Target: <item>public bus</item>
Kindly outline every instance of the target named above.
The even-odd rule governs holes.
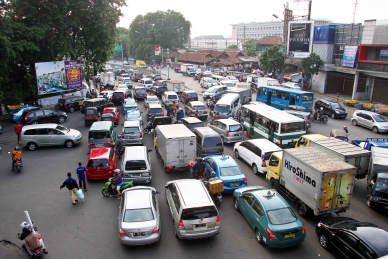
[[[281,110],[286,108],[286,106],[291,105],[301,106],[306,107],[307,111],[311,111],[313,106],[314,97],[314,93],[301,90],[294,89],[290,89],[278,86],[259,86],[257,92],[256,101],[263,102],[268,105],[276,108]]]
[[[296,142],[302,135],[306,134],[306,126],[304,120],[288,113],[267,105],[261,102],[252,102],[241,107],[241,116],[240,120],[242,125],[245,129],[250,137],[257,138],[266,138],[283,148],[289,148],[294,147]]]

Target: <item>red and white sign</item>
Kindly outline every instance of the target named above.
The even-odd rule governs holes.
[[[160,46],[156,45],[154,49],[155,51],[155,55],[159,55],[160,53]]]

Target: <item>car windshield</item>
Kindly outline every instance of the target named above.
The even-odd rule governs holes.
[[[235,166],[231,167],[221,167],[220,170],[220,176],[232,176],[239,175],[243,174],[238,166]]]
[[[163,112],[162,108],[150,108],[149,110],[149,114],[158,114],[156,113],[161,114],[163,113]]]
[[[87,167],[92,168],[105,167],[109,167],[110,165],[109,161],[107,160],[109,159],[92,159],[88,161],[88,163]]]
[[[187,208],[182,211],[181,219],[184,220],[191,220],[202,219],[207,218],[214,217],[218,216],[218,213],[215,207],[213,206],[205,206],[203,207]]]
[[[331,107],[334,109],[338,109],[343,107],[338,103],[331,103]]]
[[[242,129],[241,124],[237,124],[239,125],[230,125],[229,127],[229,131],[232,132],[237,132],[242,131]]]
[[[384,193],[388,193],[388,179],[379,178],[376,183],[374,189],[375,187],[375,191],[384,192]]]
[[[206,78],[206,82],[209,83],[216,83],[216,81],[214,79],[210,78]],[[210,90],[210,89],[209,88],[209,90]]]
[[[120,92],[117,92],[113,93],[113,96],[116,97],[120,97],[124,95],[124,93]]]
[[[199,106],[195,106],[194,105],[193,110],[206,110],[205,106],[203,105],[197,105]]]
[[[133,133],[137,133],[139,132],[139,128],[137,127],[125,127],[123,131],[125,133],[123,134]]]
[[[204,127],[204,126],[202,122],[197,122],[199,123],[191,123],[190,125],[190,129],[193,129],[199,127]]]
[[[377,122],[387,122],[387,121],[383,116],[379,115],[372,115],[373,119]]]
[[[187,96],[191,98],[193,97],[197,97],[197,94],[194,92],[190,92],[186,94],[188,95]]]
[[[219,88],[210,88],[206,91],[209,93],[213,93],[217,91],[216,90]]]
[[[157,97],[155,96],[151,96],[146,99],[150,102],[158,102],[159,101]]]
[[[286,133],[301,132],[305,131],[305,122],[293,122],[291,123],[285,123],[281,124],[281,128],[280,133]]]
[[[125,169],[126,171],[137,170],[146,170],[147,166],[146,167],[146,162],[143,160],[127,160],[125,164]]]
[[[227,78],[223,77],[219,77],[219,81],[229,80]]]
[[[225,113],[229,113],[230,111],[230,106],[225,104],[216,104],[215,111],[218,112]]]
[[[217,146],[221,146],[223,145],[220,137],[209,137],[205,138],[203,142],[204,144],[204,148],[212,147]]]
[[[145,94],[146,92],[146,90],[144,89],[136,89],[135,92],[137,94]]]
[[[225,86],[229,87],[233,87],[235,84],[231,82],[226,82],[222,84],[226,85]]]
[[[271,224],[278,225],[286,224],[294,222],[298,219],[297,218],[295,214],[292,210],[291,208],[287,207],[283,208],[274,210],[267,211],[267,215]]]
[[[144,208],[140,209],[136,209],[126,210],[125,211],[123,219],[123,222],[142,222],[154,220],[154,216],[151,208]]]
[[[168,95],[167,98],[169,100],[174,100],[178,99],[176,95]]]
[[[56,129],[62,132],[66,132],[66,133],[70,131],[70,129],[66,127],[61,125],[57,125]]]

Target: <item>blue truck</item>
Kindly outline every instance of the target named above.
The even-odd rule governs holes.
[[[368,138],[365,140],[353,140],[351,143],[364,149],[371,151],[371,148],[374,147],[388,148],[388,138]]]

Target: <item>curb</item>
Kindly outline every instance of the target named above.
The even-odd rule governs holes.
[[[0,240],[0,258],[9,258],[18,259],[29,258],[29,257],[23,249],[10,241],[6,240]]]

